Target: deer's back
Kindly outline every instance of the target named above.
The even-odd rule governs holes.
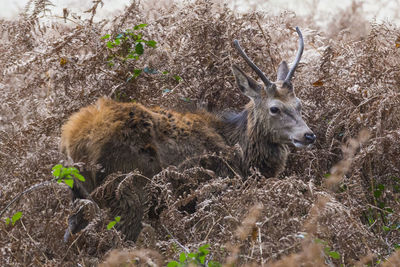
[[[181,113],[160,108],[148,108],[136,103],[119,103],[102,97],[93,105],[83,108],[72,116],[63,127],[61,145],[62,150],[76,162],[83,162],[92,165],[100,165],[103,170],[91,172],[92,180],[88,187],[89,193],[101,182],[95,173],[101,173],[105,175],[116,171],[127,172],[137,169],[149,177],[159,172],[164,167],[171,165],[177,165],[187,158],[207,152],[220,150],[225,148],[225,141],[215,128],[220,122],[218,118],[208,112],[198,113]]]

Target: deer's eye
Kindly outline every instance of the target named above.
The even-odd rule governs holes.
[[[278,107],[272,107],[271,106],[270,111],[272,114],[276,114],[280,112],[278,111],[280,111]]]

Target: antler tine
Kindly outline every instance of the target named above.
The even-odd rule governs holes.
[[[236,49],[243,58],[247,63],[257,74],[261,79],[267,87],[271,85],[271,83],[264,73],[258,68],[252,60],[248,57],[239,44],[238,40],[234,40],[234,45]]]
[[[304,48],[304,42],[302,34],[299,28],[300,27],[296,27],[296,30],[299,36],[298,49],[298,51],[295,60],[286,77],[284,82],[286,83],[290,82],[297,67],[300,61]]]

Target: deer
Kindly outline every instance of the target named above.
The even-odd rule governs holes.
[[[79,180],[73,188],[73,199],[87,199],[90,195],[103,181],[107,175],[117,172],[125,173],[137,170],[146,177],[152,177],[170,165],[176,166],[188,158],[208,152],[218,152],[238,144],[241,149],[240,162],[245,174],[250,167],[255,167],[266,177],[276,176],[284,170],[289,151],[289,145],[302,148],[312,145],[316,140],[316,136],[302,118],[300,99],[296,97],[293,85],[291,81],[302,56],[304,48],[303,35],[297,26],[296,31],[299,37],[297,54],[290,70],[285,60],[280,63],[277,70],[277,81],[271,82],[266,76],[245,53],[237,40],[233,42],[235,49],[261,80],[262,84],[253,79],[235,64],[231,65],[237,86],[249,100],[241,112],[216,114],[207,111],[189,112],[184,113],[158,107],[146,107],[139,103],[122,103],[102,97],[95,104],[83,108],[71,116],[62,127],[61,150],[75,162],[83,162],[89,165],[100,165],[100,169],[85,171],[86,181],[80,184]],[[136,232],[130,235],[130,239],[135,240],[140,232],[139,226],[134,230],[124,230]],[[136,221],[135,225],[140,225],[139,218],[131,218]]]

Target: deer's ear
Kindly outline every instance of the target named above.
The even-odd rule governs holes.
[[[286,61],[282,61],[279,65],[277,72],[277,80],[280,81],[284,81],[286,78],[289,70]]]
[[[260,96],[260,93],[263,87],[245,73],[236,65],[232,65],[232,70],[236,80],[236,82],[239,88],[243,94],[252,99],[254,99]]]

